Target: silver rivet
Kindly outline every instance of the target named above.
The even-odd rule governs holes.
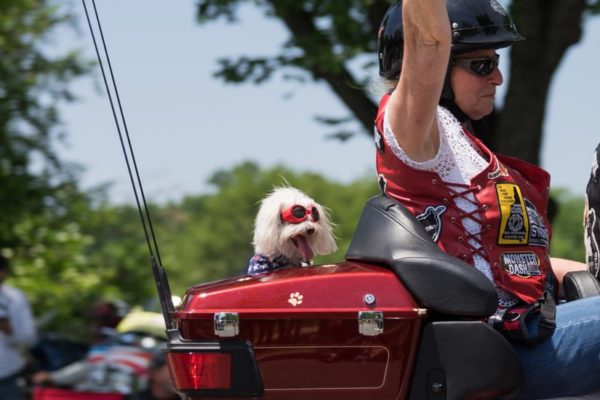
[[[363,298],[365,304],[369,305],[373,305],[376,301],[376,299],[374,295],[372,294],[365,294]]]
[[[453,22],[452,25],[452,29],[458,29],[459,27],[459,23],[455,22]]]

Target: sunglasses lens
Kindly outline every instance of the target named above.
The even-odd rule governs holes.
[[[484,77],[488,76],[493,73],[499,64],[499,55],[494,55],[496,56],[490,57],[471,59],[454,59],[453,64],[469,70],[473,73],[479,76]]]
[[[471,61],[470,66],[471,71],[478,75],[483,76],[487,76],[491,74],[498,66],[499,62],[499,56],[497,55],[492,58],[485,58]]]
[[[472,62],[470,67],[472,71],[478,75],[485,76],[491,74],[495,67],[495,64],[493,60],[489,59],[490,60],[482,60],[474,61]]]
[[[319,221],[320,217],[318,210],[316,207],[312,207],[311,210],[311,214],[314,222],[315,220],[315,222]]]
[[[291,212],[294,217],[300,219],[305,217],[306,215],[306,210],[304,207],[297,205],[292,208],[292,212]]]

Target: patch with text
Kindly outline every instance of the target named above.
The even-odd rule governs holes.
[[[523,197],[520,189],[518,185],[511,183],[497,183],[496,189],[501,216],[498,237],[498,244],[503,245],[508,245],[527,244],[529,236],[529,218]]]
[[[495,180],[501,177],[505,177],[509,176],[508,172],[506,168],[503,164],[498,161],[497,164],[498,162],[497,168],[493,171],[488,173],[487,175],[488,179],[493,180]]]
[[[530,228],[529,231],[529,244],[531,245],[548,247],[549,243],[549,236],[548,231],[546,227],[543,222],[543,220],[532,203],[525,198],[525,201]]]
[[[500,255],[500,259],[502,267],[508,274],[518,276],[524,278],[528,278],[532,276],[537,276],[541,275],[539,259],[535,253],[527,252],[517,252],[515,253],[503,253]]]

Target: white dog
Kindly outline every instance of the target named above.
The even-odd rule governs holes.
[[[263,200],[255,221],[254,237],[253,242],[255,253],[249,262],[248,273],[253,274],[272,270],[284,267],[297,267],[310,264],[314,255],[323,255],[335,252],[337,248],[326,210],[312,199],[299,190],[291,187],[276,188]]]

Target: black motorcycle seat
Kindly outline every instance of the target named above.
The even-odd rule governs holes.
[[[566,274],[563,279],[563,283],[566,301],[571,301],[588,297],[600,295],[600,283],[590,271],[586,270],[582,270],[578,271],[571,271]]]
[[[485,276],[470,265],[443,252],[435,243],[419,221],[404,207],[394,200],[381,194],[371,199],[366,203],[346,255],[346,260],[375,263],[387,266],[394,271],[419,304],[433,311],[448,315],[470,317],[484,317],[492,315],[497,307],[497,296],[494,286]]]

